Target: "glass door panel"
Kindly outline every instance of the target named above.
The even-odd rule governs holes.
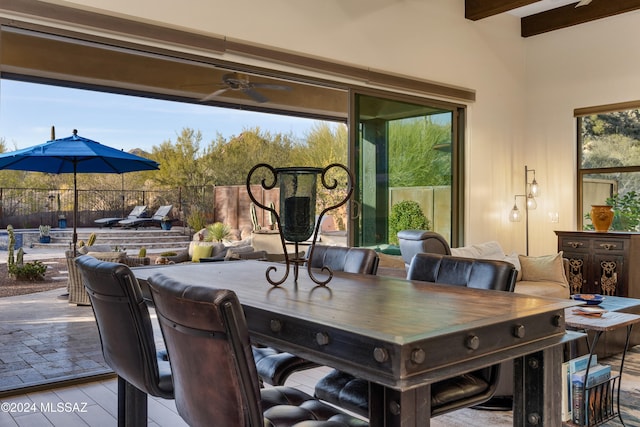
[[[453,158],[456,153],[457,117],[456,108],[421,104],[356,94],[354,98],[355,104],[354,125],[355,133],[352,137],[355,143],[352,162],[354,167],[356,183],[354,195],[355,207],[351,225],[354,238],[354,244],[358,246],[387,248],[392,252],[397,242],[396,230],[405,228],[405,215],[397,223],[389,218],[395,206],[402,201],[409,201],[418,206],[426,219],[426,228],[440,233],[451,243],[453,235],[454,201],[458,191],[454,191],[454,183],[460,182],[454,176]],[[406,224],[415,224],[416,215],[408,215],[412,221]]]

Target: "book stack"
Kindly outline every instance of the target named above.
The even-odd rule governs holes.
[[[611,366],[596,364],[589,367],[588,374],[586,369],[581,370],[573,373],[571,377],[573,406],[572,404],[572,420],[575,424],[582,425],[592,425],[598,420],[603,419],[607,415],[611,405],[608,401],[611,395],[608,389],[611,376]]]
[[[573,418],[573,398],[572,375],[577,372],[585,370],[589,361],[589,354],[572,359],[572,360],[562,363],[562,373],[563,377],[562,386],[562,421],[571,421]],[[593,366],[597,364],[597,356],[595,353],[592,357],[590,366]]]

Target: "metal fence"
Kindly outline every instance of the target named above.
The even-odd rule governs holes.
[[[94,227],[94,219],[109,217],[125,217],[137,205],[146,205],[152,214],[161,205],[173,205],[172,217],[184,224],[190,212],[195,209],[213,212],[214,195],[213,187],[181,187],[165,190],[78,190],[78,227]],[[74,198],[73,189],[0,188],[0,227],[5,228],[10,224],[15,228],[36,228],[44,223],[57,228],[59,217],[64,216],[67,226],[72,226]]]

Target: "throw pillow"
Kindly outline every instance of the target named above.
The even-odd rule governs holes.
[[[199,262],[200,258],[209,257],[211,256],[213,247],[211,246],[202,246],[198,245],[193,248],[193,251],[192,262]]]
[[[523,281],[552,282],[560,283],[567,286],[567,280],[565,276],[563,262],[563,251],[556,254],[536,257],[519,255],[519,259],[521,267]]]
[[[452,255],[460,257],[481,259],[500,260],[504,259],[505,255],[503,250],[497,241],[490,241],[484,243],[458,248],[451,248]]]

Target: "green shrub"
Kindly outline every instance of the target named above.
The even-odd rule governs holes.
[[[25,280],[34,281],[43,280],[47,268],[48,267],[41,262],[36,260],[37,261],[30,262],[23,264],[12,264],[8,265],[8,270],[9,274],[17,280]]]
[[[230,227],[220,222],[215,222],[217,223],[211,224],[206,226],[207,234],[206,241],[222,242],[222,241],[230,236]]]
[[[393,205],[389,217],[389,243],[398,245],[397,233],[402,230],[416,229],[419,230],[429,230],[431,226],[429,221],[416,201],[404,200]]]
[[[206,227],[207,223],[206,215],[204,211],[198,208],[193,208],[187,217],[187,225],[193,230],[198,231]]]

